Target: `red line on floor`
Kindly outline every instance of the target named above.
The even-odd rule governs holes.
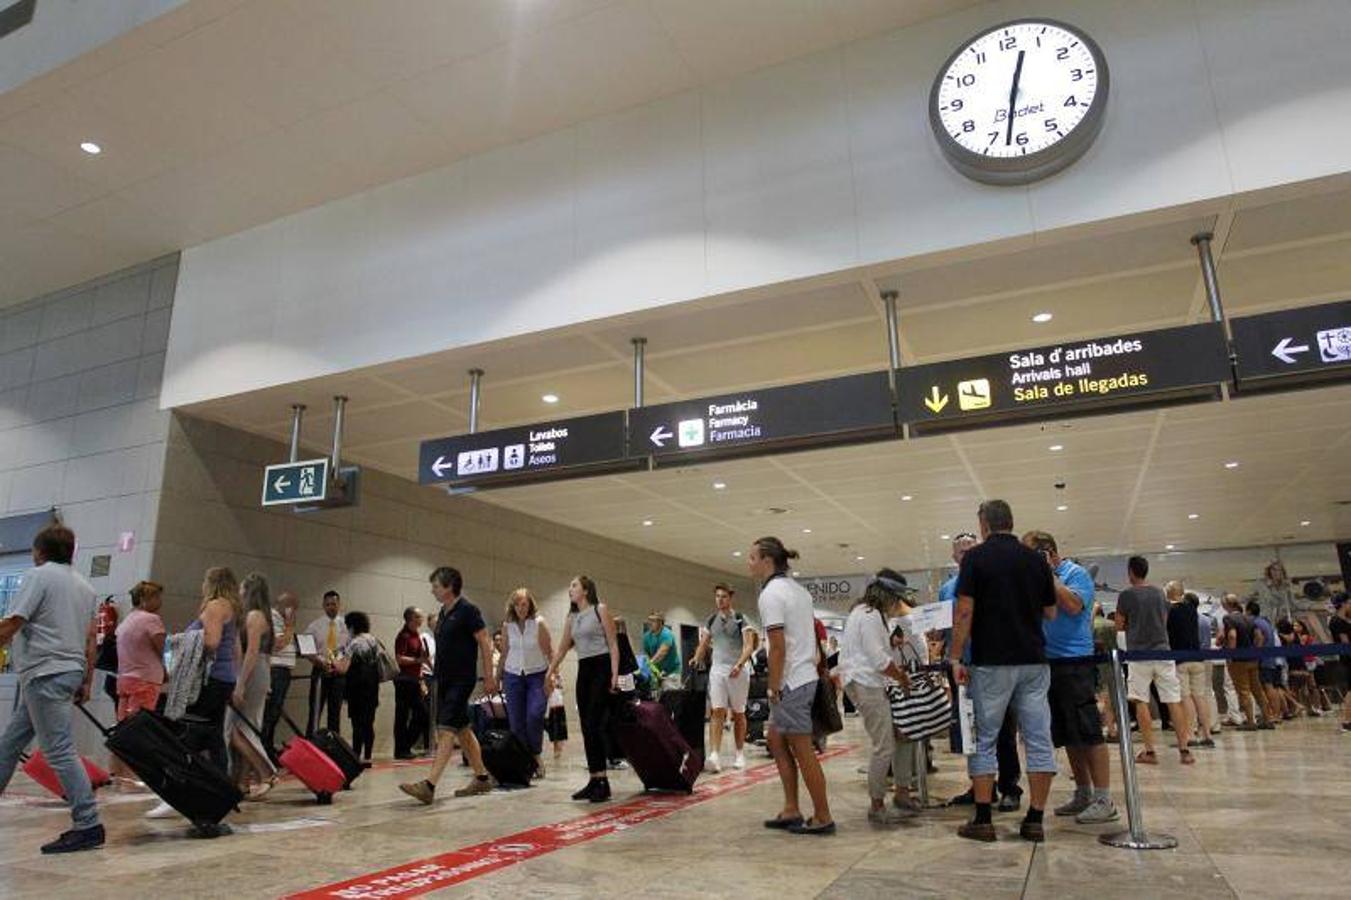
[[[417,897],[578,844],[588,842],[777,778],[777,767],[770,762],[738,774],[729,774],[696,787],[694,794],[645,794],[597,813],[534,828],[354,878],[288,895],[286,900],[374,900],[393,897]],[[842,746],[828,751],[819,758],[824,760],[850,752],[852,747]]]

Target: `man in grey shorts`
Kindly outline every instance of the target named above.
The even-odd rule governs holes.
[[[778,769],[784,793],[784,807],[778,815],[764,822],[765,827],[802,835],[833,835],[836,827],[830,814],[824,773],[812,745],[813,729],[811,711],[818,678],[816,634],[811,595],[788,576],[789,560],[797,557],[796,552],[787,550],[777,538],[768,537],[755,541],[747,562],[752,577],[763,585],[757,603],[767,637],[769,669],[768,697],[770,702],[768,743]],[[805,820],[799,808],[798,772],[812,799],[814,813]]]

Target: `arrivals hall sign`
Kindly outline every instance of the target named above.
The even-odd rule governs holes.
[[[1011,352],[900,369],[900,418],[920,431],[1000,422],[1020,418],[1042,418],[1141,403],[1157,405],[1172,398],[1193,399],[1215,392],[1230,376],[1223,329],[1217,324],[1200,324],[1167,329],[1056,344]]]

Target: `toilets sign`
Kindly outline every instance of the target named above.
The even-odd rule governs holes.
[[[783,447],[814,446],[895,435],[887,373],[879,372],[787,386],[755,389],[733,394],[632,409],[629,413],[629,442],[632,455],[666,456],[762,452]]]
[[[582,474],[594,474],[622,463],[625,456],[624,413],[615,412],[566,420],[424,441],[420,446],[419,483],[463,485],[489,483],[498,485]]]

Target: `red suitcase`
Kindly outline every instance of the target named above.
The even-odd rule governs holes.
[[[314,792],[319,803],[324,804],[331,803],[332,795],[342,790],[346,782],[346,778],[341,768],[311,742],[297,735],[284,745],[278,757],[281,764],[292,773],[310,790]]]
[[[648,791],[676,791],[692,793],[695,782],[703,767],[703,753],[690,747],[666,709],[657,702],[638,701],[616,713],[615,731],[621,750]]]
[[[62,787],[56,774],[40,750],[36,750],[24,759],[21,768],[26,775],[58,798],[65,799]],[[82,755],[80,758],[92,787],[96,789],[108,785],[111,780],[109,773]]]
[[[343,789],[346,783],[346,776],[340,767],[314,744],[303,737],[297,735],[284,745],[278,756],[279,763],[300,780],[305,787],[314,793],[321,806],[331,803],[333,794]],[[237,717],[261,739],[261,734],[258,728],[236,708]]]

